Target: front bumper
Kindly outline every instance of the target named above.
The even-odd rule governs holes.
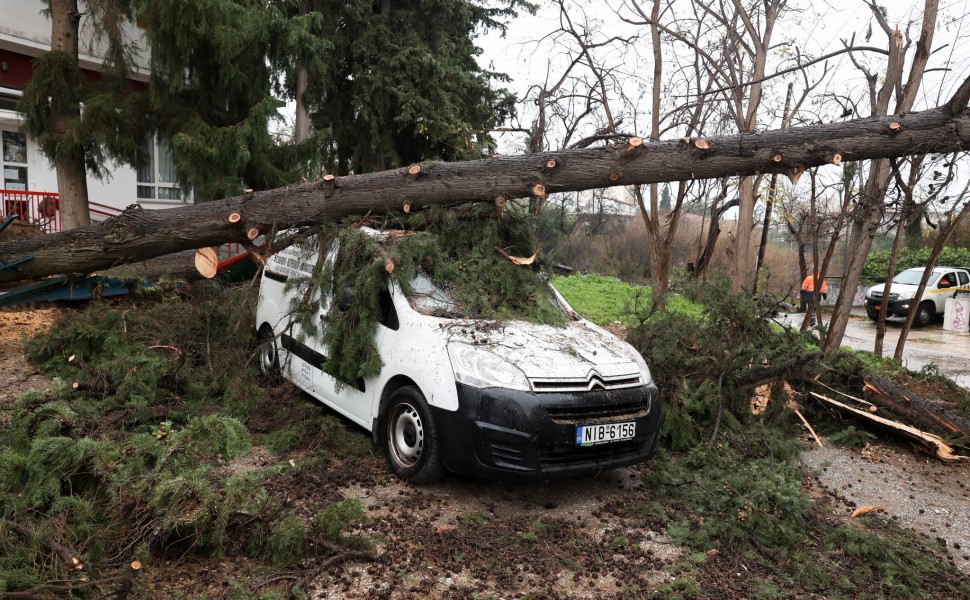
[[[911,307],[914,302],[912,298],[903,300],[890,300],[887,307],[887,316],[902,317],[908,316]],[[872,299],[867,297],[865,301],[866,310],[869,316],[876,316],[879,312],[879,307],[881,303],[881,299]]]
[[[652,456],[659,439],[660,407],[657,389],[653,384],[630,389],[608,391],[600,390],[578,393],[534,393],[495,388],[480,389],[457,383],[459,406],[457,412],[431,407],[441,445],[441,458],[451,471],[504,479],[525,479],[583,474],[640,462]],[[576,446],[576,426],[619,422],[636,422],[636,434],[632,440],[591,446]]]

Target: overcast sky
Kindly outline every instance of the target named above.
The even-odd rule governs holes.
[[[531,83],[542,82],[548,69],[555,72],[555,64],[550,67],[551,43],[537,43],[558,27],[558,8],[546,0],[537,0],[540,8],[536,15],[525,14],[512,21],[504,38],[494,31],[476,40],[483,50],[480,62],[485,67],[509,74],[514,80],[509,87],[521,98]],[[788,5],[799,10],[789,12],[783,26],[776,30],[773,41],[792,40],[803,53],[817,56],[842,48],[841,40],[856,36],[855,45],[866,45],[863,39],[871,21],[871,9],[861,0],[833,2],[790,0]],[[967,19],[968,0],[941,0],[937,31],[933,47],[939,49],[930,62],[930,68],[950,63],[952,71],[930,73],[922,90],[923,97],[917,103],[917,108],[939,104],[938,98],[945,100],[970,73],[970,43],[966,40],[955,41],[970,34]],[[613,15],[611,8],[622,5],[622,0],[567,0],[577,21],[585,14],[592,20],[600,20],[611,35],[634,33],[635,29],[627,28]],[[917,1],[889,0],[878,3],[887,9],[889,23],[904,30],[909,22],[916,23],[911,28],[911,37],[917,37],[923,4]],[[831,60],[829,65],[836,68],[830,86],[865,86],[862,76],[850,63],[846,55]],[[631,71],[649,73],[653,66],[649,61],[631,54],[626,56]],[[875,25],[868,45],[886,47],[885,34]],[[645,56],[649,56],[649,34],[642,28],[643,39],[639,42]],[[502,141],[504,152],[516,151],[511,135],[506,135]],[[867,58],[877,69],[882,57],[872,56]],[[650,3],[646,0],[646,12]]]

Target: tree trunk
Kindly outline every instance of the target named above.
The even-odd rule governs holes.
[[[298,144],[306,140],[309,136],[309,113],[304,96],[307,90],[308,84],[308,72],[305,64],[299,64],[296,75],[295,98],[295,112],[294,141]],[[309,12],[309,0],[300,0],[298,10],[298,14],[301,18],[306,16]]]
[[[87,183],[83,146],[71,142],[67,132],[79,126],[81,121],[81,111],[79,102],[54,96],[51,100],[53,130],[63,140],[53,158],[56,172],[62,228],[66,230],[90,224]],[[78,9],[77,0],[52,0],[50,8],[52,25],[51,50],[68,54],[77,65],[79,55],[78,31],[81,15]]]
[[[261,233],[331,222],[348,215],[400,210],[407,201],[413,211],[426,206],[529,197],[540,183],[545,194],[605,187],[612,184],[627,185],[788,171],[830,163],[836,151],[847,161],[970,149],[970,113],[964,110],[970,91],[969,79],[952,108],[948,106],[900,116],[875,118],[707,139],[707,150],[681,140],[637,145],[629,144],[449,163],[426,163],[417,176],[409,175],[406,168],[323,180],[161,211],[130,208],[118,217],[74,230],[28,240],[0,244],[0,283],[62,273],[87,272],[183,250],[248,240],[247,232],[254,228]],[[851,265],[849,281],[858,281],[865,255],[863,251]],[[227,217],[235,211],[243,217],[232,224]],[[784,161],[776,162],[771,158],[783,148]],[[892,121],[902,125],[896,132],[888,127]]]

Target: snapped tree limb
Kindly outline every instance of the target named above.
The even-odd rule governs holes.
[[[426,163],[415,176],[408,168],[342,177],[327,176],[322,180],[167,210],[146,210],[134,205],[117,218],[64,232],[0,245],[0,283],[64,273],[87,273],[166,254],[232,242],[249,242],[254,234],[331,222],[348,215],[397,210],[407,202],[412,211],[426,206],[476,202],[495,202],[497,198],[529,197],[538,184],[548,193],[593,189],[613,185],[642,184],[763,173],[777,173],[795,176],[809,167],[838,162],[970,149],[970,114],[965,109],[953,114],[951,105],[907,114],[729,136],[706,137],[706,149],[682,140],[645,143],[628,152],[629,144],[449,163]],[[556,169],[546,168],[554,160]]]

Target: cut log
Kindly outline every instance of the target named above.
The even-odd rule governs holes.
[[[194,263],[197,270],[203,277],[210,279],[216,276],[218,269],[218,254],[216,248],[210,247],[199,249],[195,255]]]
[[[934,456],[945,461],[963,461],[970,460],[970,457],[954,454],[952,447],[948,445],[944,439],[931,433],[922,431],[918,429],[850,406],[815,392],[809,394],[824,404],[855,415],[879,427],[890,431],[914,442]]]
[[[915,426],[941,435],[960,436],[970,432],[970,426],[958,416],[941,408],[914,392],[876,375],[866,375],[864,379],[865,385],[864,390],[866,398],[874,404],[884,408],[894,415]]]
[[[831,163],[835,151],[846,161],[970,150],[970,114],[963,105],[953,110],[948,106],[899,115],[735,135],[708,137],[687,145],[680,141],[644,142],[629,154],[627,142],[610,146],[450,163],[428,163],[413,182],[402,176],[402,169],[336,178],[328,174],[323,180],[160,211],[131,206],[115,218],[60,233],[0,244],[0,283],[66,273],[88,273],[175,252],[246,240],[246,230],[226,217],[234,212],[245,216],[246,226],[263,232],[330,223],[348,215],[399,210],[405,200],[412,199],[412,211],[428,206],[493,201],[498,197],[519,198],[606,187],[621,163],[623,184],[641,184],[769,173],[797,174],[797,170]],[[550,159],[559,163],[553,174],[541,172]],[[900,123],[898,133],[889,136],[889,123]],[[779,164],[770,159],[778,153],[786,158]],[[698,141],[707,146],[707,150],[697,151]]]

